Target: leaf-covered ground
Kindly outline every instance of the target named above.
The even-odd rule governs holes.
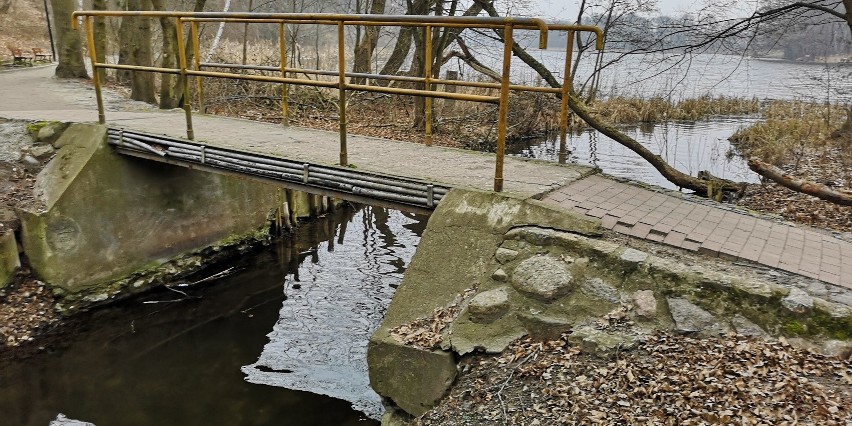
[[[794,348],[783,340],[771,342],[731,335],[723,338],[699,339],[662,333],[651,336],[640,348],[619,353],[610,361],[583,354],[563,340],[540,343],[525,339],[516,342],[500,355],[471,355],[462,360],[460,375],[450,394],[435,408],[413,423],[419,425],[473,425],[650,424],[827,425],[847,425],[852,423],[852,363]]]

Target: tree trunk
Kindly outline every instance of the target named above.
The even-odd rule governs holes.
[[[145,66],[152,66],[153,61],[152,54],[151,20],[147,18],[133,17],[130,26],[132,33],[129,37],[132,41],[131,52],[132,61],[134,65]],[[146,72],[133,71],[131,77],[131,99],[151,103],[156,103],[156,99],[154,79],[154,73]],[[128,0],[128,8],[138,5],[136,10],[140,10],[144,11],[151,10],[151,0]]]
[[[410,50],[413,36],[416,27],[401,27],[399,31],[396,43],[395,43],[393,51],[381,70],[379,74],[386,75],[396,75],[399,71]],[[387,80],[380,80],[375,83],[381,86],[388,86],[391,82]]]
[[[107,34],[106,17],[94,17],[94,40],[96,55],[96,60],[100,63],[105,63],[106,61],[108,44],[107,43]],[[94,0],[92,8],[95,10],[108,10],[107,4],[107,0]],[[101,68],[98,72],[101,81],[106,81],[106,70]]]
[[[162,17],[159,19],[162,32],[161,65],[164,68],[177,68],[178,64],[177,33],[177,29],[175,19],[171,17]],[[160,74],[161,79],[160,86],[160,91],[159,108],[164,109],[178,108],[180,99],[178,87],[175,84],[175,75],[171,74]],[[165,11],[164,0],[150,0],[154,11]]]
[[[133,57],[132,46],[133,41],[131,38],[133,32],[132,28],[134,19],[129,17],[122,17],[119,30],[118,64],[125,65],[129,65],[133,63]],[[130,84],[131,80],[132,72],[127,70],[116,70],[116,80],[120,83],[126,85]],[[130,7],[133,6],[135,11],[138,9],[140,0],[120,0],[118,5],[119,10],[131,10]]]
[[[60,78],[88,78],[88,76],[83,58],[83,52],[81,44],[80,33],[71,29],[71,14],[75,10],[74,3],[66,0],[50,0],[53,11],[54,27],[56,32],[58,47],[58,64],[54,75]]]
[[[377,26],[366,26],[364,34],[360,41],[354,49],[354,55],[353,72],[358,73],[370,73],[371,69],[371,61],[376,48],[381,27]],[[369,10],[369,14],[384,14],[386,5],[386,0],[373,0]],[[365,84],[367,79],[356,77],[352,79],[352,84]]]
[[[748,164],[751,169],[762,176],[775,182],[784,187],[834,203],[846,206],[852,206],[852,191],[835,190],[824,185],[804,180],[798,180],[791,176],[784,173],[784,171],[772,165],[756,159],[749,159]]]

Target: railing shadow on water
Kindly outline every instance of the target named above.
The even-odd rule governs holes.
[[[509,96],[510,91],[550,93],[561,96],[559,162],[564,163],[566,158],[567,102],[569,92],[571,63],[575,32],[593,32],[596,36],[596,49],[603,50],[602,30],[596,26],[553,24],[536,18],[457,16],[307,14],[296,13],[172,12],[146,11],[75,11],[72,16],[72,27],[76,28],[81,17],[86,30],[88,50],[93,70],[108,69],[151,72],[181,75],[187,138],[194,139],[191,98],[188,77],[195,77],[199,111],[204,111],[203,78],[220,78],[278,83],[282,84],[282,125],[289,125],[288,85],[298,85],[337,89],[340,142],[339,165],[348,166],[347,125],[347,92],[358,91],[425,97],[425,145],[432,145],[432,99],[437,98],[494,104],[498,104],[497,138],[494,191],[503,190],[503,164],[506,140]],[[117,64],[97,62],[93,17],[172,18],[176,20],[179,66],[175,68]],[[347,72],[345,30],[346,26],[385,26],[422,28],[426,35],[423,49],[424,73],[423,77]],[[430,35],[435,28],[469,28],[502,30],[502,70],[500,83],[479,82],[434,78],[432,70],[434,49]],[[280,58],[279,67],[253,65],[200,63],[198,24],[203,22],[250,23],[278,24]],[[568,34],[562,86],[558,88],[510,84],[509,77],[514,40],[513,36],[515,29],[539,31],[539,49],[546,49],[549,31],[564,31]],[[338,69],[334,71],[294,68],[287,65],[286,25],[336,25],[337,31]],[[354,84],[346,78],[410,83],[420,88],[385,87],[367,84]],[[98,117],[101,124],[106,122],[99,72],[92,72],[98,106]],[[499,96],[469,94],[446,90],[448,86],[499,90]],[[194,60],[191,68],[188,63],[184,36],[185,24],[189,24]],[[255,75],[234,72],[204,71],[213,68],[241,71],[249,70],[278,72],[281,76]],[[444,90],[438,90],[437,85],[443,85]]]

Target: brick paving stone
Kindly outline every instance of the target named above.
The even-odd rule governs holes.
[[[823,232],[787,225],[701,204],[609,180],[602,177],[593,176],[571,184],[562,190],[551,193],[544,200],[550,204],[556,204],[583,214],[600,218],[603,227],[628,235],[662,243],[711,256],[717,256],[733,260],[739,259],[753,262],[852,288],[852,259],[852,244],[835,238]]]
[[[614,216],[608,214],[601,218],[601,226],[607,229],[613,229],[613,227],[617,224],[618,218]]]
[[[651,230],[653,226],[643,223],[638,223],[631,229],[631,235],[643,239],[647,237]]]
[[[686,234],[674,231],[669,233],[668,233],[666,237],[663,242],[673,246],[680,247],[686,239]]]

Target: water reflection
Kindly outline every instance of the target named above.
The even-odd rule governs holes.
[[[750,170],[742,158],[735,156],[730,158],[726,155],[731,148],[728,138],[738,129],[755,122],[757,118],[741,117],[723,117],[701,122],[673,122],[625,127],[621,130],[664,159],[680,171],[695,176],[698,171],[706,170],[719,177],[742,182],[758,182],[758,176]],[[571,155],[567,158],[570,162],[595,166],[612,175],[641,181],[672,189],[677,189],[646,161],[630,150],[606,136],[592,129],[569,135],[568,144]],[[507,147],[507,152],[518,156],[556,161],[558,157],[559,142],[557,137],[515,143]]]
[[[184,296],[166,289],[81,316],[52,349],[25,361],[5,362],[0,368],[0,425],[45,425],[59,413],[99,425],[177,425],[200,424],[254,425],[352,425],[377,424],[351,408],[350,402],[318,394],[349,398],[353,401],[372,400],[365,372],[361,367],[366,339],[380,318],[414,250],[425,222],[423,217],[367,207],[359,211],[344,210],[300,228],[295,236],[267,250],[246,255],[233,265],[243,271],[209,285],[182,289],[194,298],[180,301]],[[289,369],[307,384],[294,390],[274,386],[285,382],[271,379]],[[240,367],[246,366],[251,384]],[[332,392],[320,387],[331,383]],[[350,394],[334,393],[345,388]]]
[[[332,253],[333,238],[311,249],[312,261],[303,263],[285,279],[285,291],[289,298],[282,304],[278,319],[258,360],[242,369],[249,382],[314,392],[350,401],[354,408],[376,419],[382,414],[381,400],[369,386],[366,358],[367,340],[378,325],[414,251],[424,223],[414,216],[378,208],[367,208],[351,221],[345,223],[346,231],[340,232]]]

